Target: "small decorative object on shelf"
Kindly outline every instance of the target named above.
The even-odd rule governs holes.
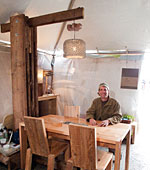
[[[53,71],[51,70],[44,70],[43,73],[43,82],[44,94],[51,94],[52,93],[52,89],[53,75]]]
[[[42,72],[39,71],[38,74],[38,96],[41,96],[47,94],[52,94],[53,92],[53,70],[42,70]],[[40,68],[39,70],[41,70]]]

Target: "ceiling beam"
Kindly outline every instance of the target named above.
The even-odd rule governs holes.
[[[80,19],[83,19],[84,17],[84,8],[75,8],[77,9],[73,9],[59,12],[54,13],[41,16],[31,18],[27,19],[27,22],[30,27],[35,27],[45,25],[58,23],[68,21]],[[2,33],[9,32],[10,30],[10,23],[6,23],[8,24],[1,24],[1,31]]]

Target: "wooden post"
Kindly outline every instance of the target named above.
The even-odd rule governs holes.
[[[15,129],[19,128],[19,122],[23,121],[23,116],[26,115],[34,116],[38,116],[38,97],[37,76],[37,31],[36,27],[34,27],[30,28],[26,23],[27,17],[26,18],[24,14],[20,15],[19,15],[11,17],[11,52],[12,74],[12,80],[13,102],[13,108]]]
[[[37,48],[37,27],[33,27],[32,30],[32,48],[33,60],[32,65],[33,63],[33,76],[34,80],[33,89],[34,89],[33,91],[34,101],[32,103],[34,110],[33,108],[32,114],[32,116],[34,112],[34,116],[39,116],[38,103],[38,81],[37,76],[38,72],[37,74],[38,68],[38,63]]]
[[[23,121],[23,116],[26,115],[27,115],[27,101],[26,78],[26,70],[25,51],[25,31],[26,19],[24,14],[19,15],[15,16],[14,16],[10,18],[11,23],[10,25],[11,31],[10,35],[11,43],[11,59],[12,79],[12,93],[13,103],[14,123],[14,128],[17,129],[19,128],[19,122]]]
[[[37,28],[35,27],[31,28],[31,27],[26,26],[26,61],[27,67],[26,65],[27,75],[27,111],[29,116],[39,116],[38,105],[38,91],[37,74]]]

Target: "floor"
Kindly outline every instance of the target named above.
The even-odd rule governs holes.
[[[136,136],[135,144],[132,144],[130,148],[130,157],[129,166],[129,170],[150,170],[150,164],[149,157],[150,149],[149,145],[150,139],[149,140],[148,136],[144,135],[142,133]],[[125,168],[124,164],[125,158],[125,150],[126,148],[124,143],[122,146],[122,158],[121,163],[120,170],[124,170]]]
[[[132,144],[130,148],[130,155],[129,170],[150,170],[150,163],[149,158],[150,148],[149,146],[150,140],[147,136],[143,134],[136,136],[135,144]],[[122,156],[120,170],[124,170],[125,168],[124,164],[125,158],[125,149],[126,147],[124,143],[122,145]],[[41,165],[35,165],[34,168],[31,169],[35,170],[46,170],[46,167]],[[5,166],[2,164],[0,164],[0,170],[7,170],[7,166]],[[114,170],[114,167],[113,168]]]

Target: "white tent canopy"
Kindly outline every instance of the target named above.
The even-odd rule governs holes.
[[[96,50],[97,48],[100,50],[116,50],[125,49],[126,46],[130,50],[145,50],[150,48],[150,24],[149,20],[150,16],[150,2],[141,0],[128,0],[124,1],[118,0],[108,0],[110,1],[102,0],[75,0],[73,8],[84,7],[84,19],[76,21],[82,24],[82,29],[76,33],[76,37],[83,39],[86,43],[86,50]],[[45,1],[37,0],[12,0],[14,1],[6,0],[0,0],[0,24],[3,23],[9,22],[10,16],[23,13],[30,18],[60,11],[67,10],[70,0],[43,0]],[[62,23],[57,24],[49,25],[38,27],[38,48],[45,50],[53,50],[59,33],[61,28]],[[62,50],[63,42],[67,39],[73,38],[73,33],[68,31],[65,27],[63,34],[57,47],[57,50]],[[0,40],[9,41],[9,33],[0,33]]]
[[[66,104],[81,105],[81,114],[84,114],[94,98],[97,97],[97,88],[99,83],[106,82],[110,85],[110,94],[120,102],[122,111],[136,116],[138,100],[138,90],[124,89],[120,89],[121,75],[122,68],[137,68],[141,69],[142,59],[141,61],[141,56],[128,56],[128,54],[122,57],[115,56],[115,58],[99,58],[99,56],[89,55],[86,59],[78,60],[64,59],[59,52],[62,52],[63,46],[63,42],[67,39],[73,38],[73,32],[68,32],[66,26],[56,49],[57,52],[54,70],[54,87],[55,93],[61,94],[58,100],[58,112],[62,115],[64,105]],[[76,38],[83,39],[86,43],[86,49],[89,50],[126,50],[124,49],[137,51],[141,50],[144,51],[150,49],[150,24],[149,20],[150,16],[150,2],[147,0],[128,0],[124,1],[120,0],[75,0],[74,3],[73,8],[84,7],[84,18],[75,22],[82,24],[82,29],[76,32]],[[70,0],[13,0],[14,1],[6,0],[0,0],[0,24],[10,22],[10,17],[19,14],[24,14],[30,18],[61,11],[67,10],[70,2]],[[38,48],[48,51],[52,54],[63,23],[55,24],[38,27]],[[0,67],[0,79],[1,83],[0,88],[3,93],[0,100],[3,101],[1,108],[12,101],[6,97],[4,101],[3,96],[8,89],[4,88],[4,83],[11,84],[10,55],[11,54],[7,53],[7,66],[9,66],[6,70],[2,69],[6,64],[0,63],[3,67]],[[46,69],[50,67],[51,57],[46,52],[39,54],[39,67]],[[0,40],[5,41],[10,41],[10,33],[0,33]],[[12,113],[12,106],[10,103],[9,111],[7,106],[3,109],[3,113]],[[0,59],[2,62],[6,52],[1,52],[0,48]],[[2,71],[4,70],[6,76],[8,81],[4,81],[4,76],[2,76]],[[68,22],[69,24],[73,22]]]

